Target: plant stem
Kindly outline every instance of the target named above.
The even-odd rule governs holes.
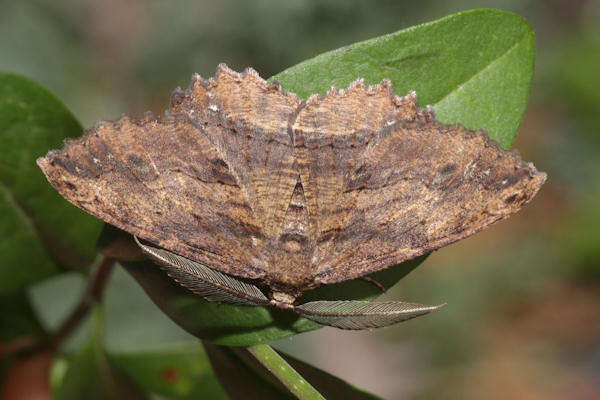
[[[117,260],[110,257],[104,257],[95,272],[91,275],[84,293],[76,307],[61,325],[57,332],[52,335],[50,339],[50,345],[55,348],[59,346],[65,339],[69,337],[87,315],[94,304],[100,301],[107,282]]]
[[[325,400],[325,398],[297,372],[271,347],[265,344],[252,345],[246,348],[255,358],[263,366],[272,374],[293,394],[300,400]]]
[[[0,343],[0,358],[23,353],[32,353],[41,349],[50,348],[55,349],[66,339],[73,333],[90,311],[93,305],[100,301],[106,284],[116,262],[116,259],[109,257],[104,257],[95,272],[91,274],[85,291],[76,307],[63,322],[56,332],[50,335],[47,339],[41,340],[26,336],[15,339],[7,343]]]

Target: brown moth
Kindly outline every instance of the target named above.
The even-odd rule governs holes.
[[[475,233],[515,213],[535,195],[547,177],[515,152],[506,152],[482,131],[470,131],[460,125],[443,125],[435,120],[432,108],[419,109],[414,91],[403,98],[393,94],[389,80],[375,86],[365,86],[360,78],[343,91],[333,88],[323,96],[312,95],[305,101],[264,80],[251,68],[240,74],[220,65],[214,78],[206,80],[196,75],[187,91],[176,90],[165,116],[147,115],[140,119],[124,117],[114,122],[100,122],[78,139],[66,141],[63,150],[51,151],[37,162],[52,185],[69,201],[93,215],[145,241],[137,244],[179,283],[207,300],[244,305],[274,306],[296,312],[320,323],[346,329],[364,329],[387,325],[430,312],[438,307],[399,302],[317,301],[298,305],[296,300],[306,289],[358,278],[424,254]],[[268,297],[259,287],[269,288]]]

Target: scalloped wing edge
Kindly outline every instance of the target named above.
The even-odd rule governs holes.
[[[276,90],[287,96],[292,96],[301,101],[300,107],[324,100],[334,96],[346,96],[357,90],[364,91],[369,94],[374,94],[381,91],[388,93],[392,102],[398,107],[408,107],[414,119],[419,119],[430,122],[435,122],[444,126],[456,126],[473,135],[484,135],[488,144],[499,150],[506,152],[512,152],[518,159],[522,165],[534,165],[531,163],[525,162],[517,149],[507,150],[503,148],[497,140],[490,137],[485,129],[468,129],[462,123],[444,124],[436,119],[434,108],[430,105],[419,107],[418,95],[413,89],[403,96],[397,95],[393,90],[393,83],[388,79],[382,79],[380,83],[372,85],[366,84],[364,78],[359,77],[353,81],[345,88],[340,89],[333,85],[325,93],[313,93],[303,100],[296,93],[286,90],[277,80],[269,81],[261,77],[259,73],[252,67],[247,67],[241,72],[234,71],[224,63],[219,63],[216,69],[214,77],[204,79],[199,73],[194,73],[188,86],[185,90],[178,86],[172,94],[169,109],[165,110],[165,115],[171,116],[171,110],[177,97],[185,97],[191,95],[196,84],[200,84],[207,88],[211,85],[218,84],[220,75],[226,75],[240,79],[257,79],[266,87]],[[96,121],[97,124],[111,121]],[[546,173],[538,171],[542,174]]]
[[[131,117],[124,114],[113,120],[96,120],[91,128],[85,129],[82,136],[75,138],[65,138],[63,142],[63,148],[67,147],[72,143],[79,143],[84,141],[87,136],[95,131],[103,124],[118,124],[125,118],[133,120],[158,120],[171,117],[188,118],[185,114],[173,114],[171,111],[177,98],[189,96],[193,92],[196,82],[206,87],[218,83],[219,75],[224,74],[242,79],[252,78],[260,81],[266,86],[279,91],[285,95],[294,97],[298,100],[302,100],[298,95],[283,88],[277,80],[270,82],[261,77],[259,73],[251,67],[245,68],[243,72],[237,72],[231,69],[225,63],[220,63],[216,69],[215,76],[207,79],[202,78],[201,74],[193,73],[189,86],[184,90],[177,86],[171,95],[169,108],[164,111],[163,115],[157,115],[150,111],[145,112],[141,118]],[[393,92],[393,85],[389,79],[383,79],[379,84],[371,85],[366,85],[363,78],[359,77],[343,89],[338,89],[332,85],[327,92],[320,94],[312,94],[305,100],[301,101],[301,107],[314,102],[321,101],[330,96],[344,96],[354,90],[363,90],[370,94],[380,91],[387,91],[392,101],[399,107],[408,105],[414,111],[414,117],[429,121],[434,121],[441,125],[448,126],[458,126],[474,135],[483,134],[490,145],[503,151],[509,151],[502,147],[498,141],[490,137],[484,129],[470,130],[460,123],[446,125],[438,121],[435,116],[435,111],[431,105],[427,105],[423,108],[419,107],[417,92],[411,91],[402,97]],[[50,150],[46,155],[37,159],[37,164],[41,167],[45,161],[56,152],[63,150]],[[512,148],[511,152],[516,155],[523,165],[529,165],[522,158],[518,150]]]

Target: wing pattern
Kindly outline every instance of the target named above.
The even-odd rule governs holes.
[[[516,212],[535,195],[545,180],[547,175],[538,172],[532,164],[524,163],[516,152],[507,152],[481,132],[470,131],[459,125],[445,126],[436,121],[432,109],[419,109],[414,92],[402,98],[393,95],[389,83],[367,88],[360,81],[341,91],[333,89],[324,96],[309,98],[292,126],[297,157],[307,199],[315,251],[312,261],[313,285],[333,283],[355,278],[408,260],[470,235]]]
[[[53,151],[37,161],[51,183],[67,200],[105,221],[158,246],[227,274],[259,279],[272,288],[295,295],[311,287],[356,278],[415,257],[466,237],[516,212],[535,195],[547,177],[514,153],[504,151],[483,132],[472,132],[459,125],[445,126],[436,121],[431,109],[419,109],[414,92],[402,98],[394,95],[389,82],[366,87],[360,79],[344,90],[331,90],[323,96],[314,95],[303,102],[276,84],[266,82],[252,69],[239,74],[219,65],[215,78],[207,80],[195,76],[189,89],[175,91],[167,115],[99,123],[79,139],[67,142],[62,151]]]

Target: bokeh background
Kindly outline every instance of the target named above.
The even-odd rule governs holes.
[[[122,114],[139,115],[148,110],[160,113],[167,107],[172,89],[187,86],[193,72],[212,77],[217,63],[224,62],[237,71],[252,65],[265,78],[319,53],[467,9],[490,7],[516,12],[531,21],[537,37],[536,66],[530,101],[515,147],[541,170],[549,173],[549,180],[534,201],[515,217],[471,238],[435,252],[424,263],[382,297],[432,304],[447,302],[449,306],[432,315],[379,331],[352,333],[326,328],[278,342],[275,346],[387,399],[412,399],[595,399],[600,398],[600,85],[600,1],[570,0],[537,1],[533,0],[479,1],[470,0],[374,1],[336,0],[317,1],[235,0],[178,1],[62,0],[0,1],[0,70],[18,73],[37,80],[58,95],[86,127],[98,119],[115,119]],[[119,270],[112,278],[107,291],[107,340],[109,348],[130,351],[195,340],[162,315],[127,274]],[[48,327],[56,326],[76,300],[84,283],[77,274],[65,274],[35,286],[29,292],[37,312]],[[69,344],[74,348],[84,335],[81,331]]]

